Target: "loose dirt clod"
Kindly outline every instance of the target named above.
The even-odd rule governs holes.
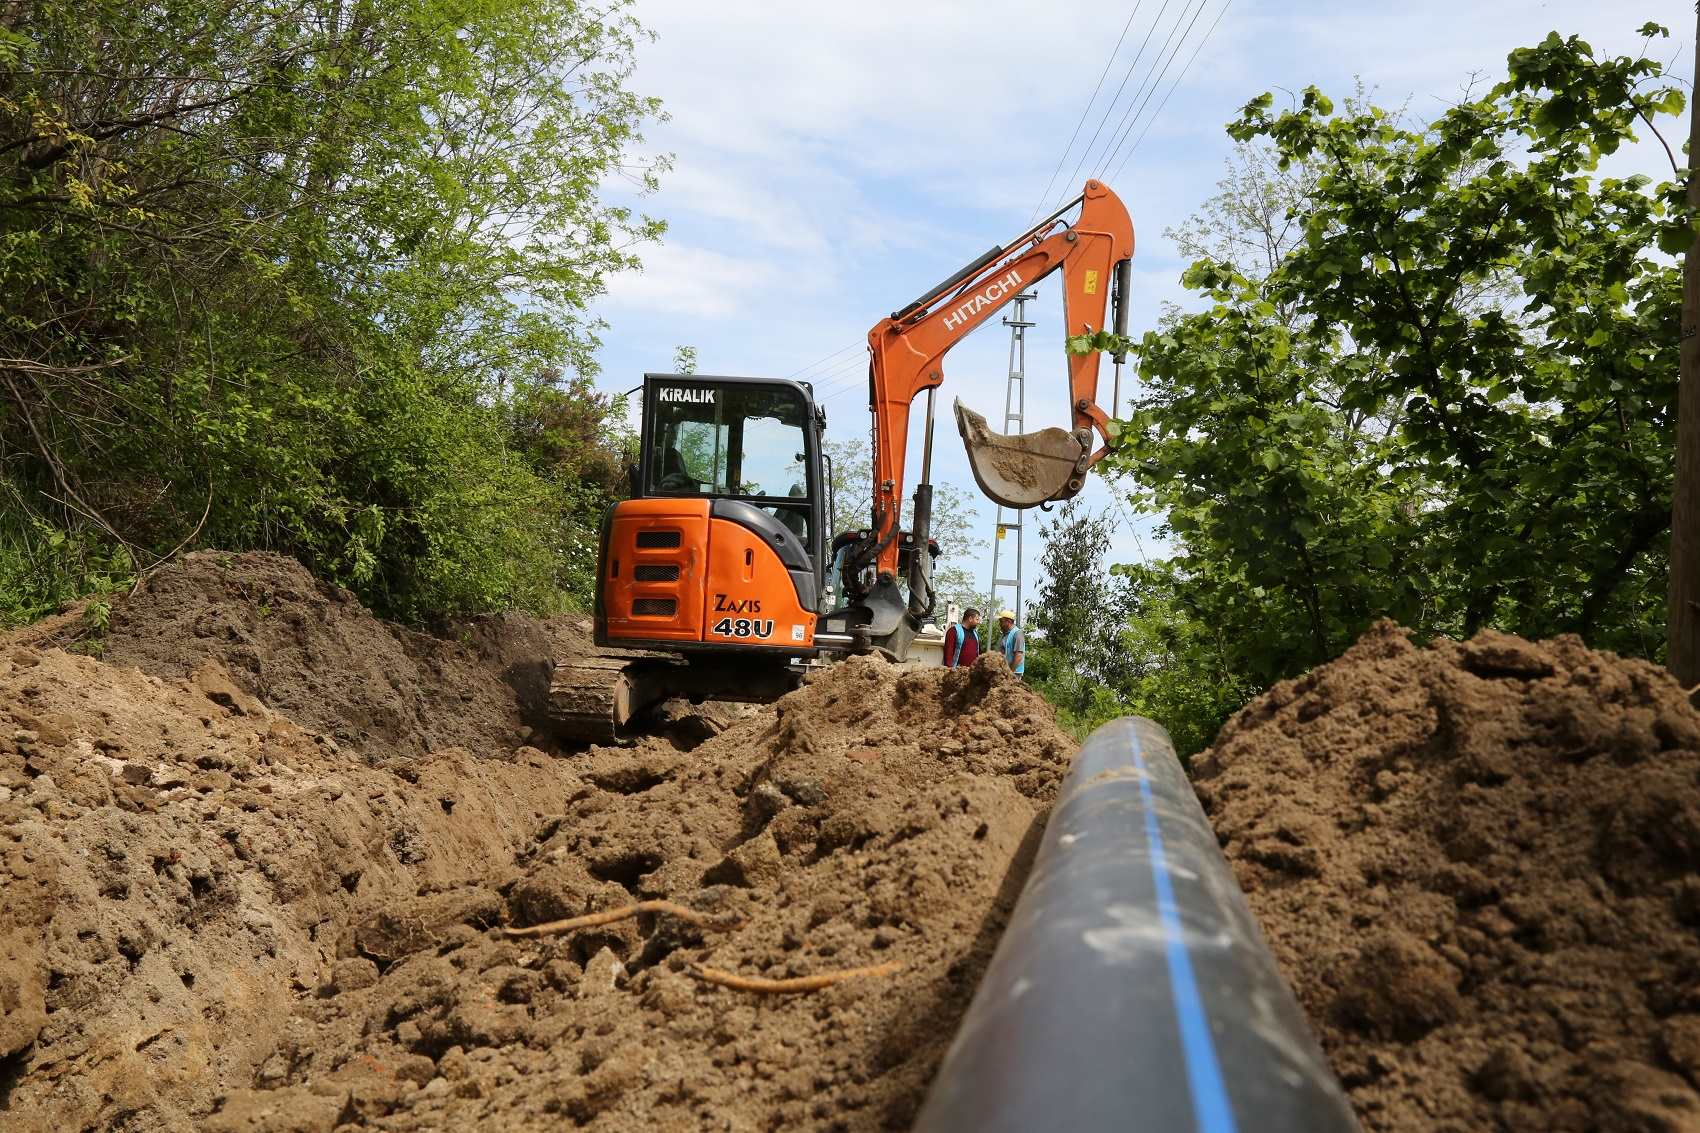
[[[1668,674],[1651,665],[1589,650],[1573,637],[1538,644],[1495,633],[1419,649],[1394,625],[1384,622],[1339,660],[1271,690],[1240,713],[1196,764],[1197,789],[1277,956],[1369,1130],[1679,1131],[1700,1129],[1700,717]]]
[[[909,1123],[1002,929],[1074,746],[1042,702],[993,657],[971,672],[905,672],[868,657],[839,665],[766,710],[716,717],[712,738],[686,753],[674,739],[551,755],[549,736],[524,731],[529,677],[547,668],[545,640],[575,641],[574,626],[501,618],[435,638],[389,627],[275,555],[201,556],[159,573],[143,596],[116,604],[104,660],[32,644],[0,644],[0,1126],[16,1131],[507,1130],[885,1129]],[[834,981],[811,995],[735,995],[692,976],[703,965],[748,982]]]

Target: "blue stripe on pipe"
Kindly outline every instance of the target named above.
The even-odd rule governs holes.
[[[1137,730],[1129,729],[1145,812],[1145,830],[1151,853],[1151,867],[1165,939],[1165,949],[1172,1000],[1176,1010],[1196,1127],[1199,1133],[1237,1133],[1237,1127],[1208,1021],[1184,939],[1165,856],[1153,796]]]

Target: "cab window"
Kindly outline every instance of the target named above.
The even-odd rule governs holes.
[[[647,478],[649,489],[659,494],[716,496],[748,499],[769,511],[810,546],[810,515],[806,433],[807,412],[804,400],[794,389],[655,383],[651,392],[651,451]]]

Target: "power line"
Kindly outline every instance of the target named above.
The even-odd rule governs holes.
[[[1142,562],[1147,564],[1150,560],[1145,550],[1137,529],[1124,508],[1120,494],[1115,488],[1113,484],[1107,483],[1111,496],[1123,520],[1133,537]]]
[[[860,344],[859,342],[854,342],[846,346],[842,347],[819,359],[787,375],[787,379],[795,379],[800,375],[842,354]]]
[[[1172,0],[1164,0],[1163,6],[1147,32],[1145,37],[1118,86],[1117,90],[1107,106],[1098,126],[1082,153],[1068,179],[1064,182],[1065,186],[1078,181],[1080,172],[1086,157],[1095,146],[1105,124],[1118,103],[1122,92],[1133,73],[1157,25],[1161,20]]]
[[[866,392],[866,386],[857,384],[848,384],[843,387],[827,395],[826,397],[817,399],[818,404],[833,400],[845,394],[856,392],[859,390]]]
[[[1116,145],[1103,162],[1102,173],[1107,174],[1111,164],[1116,162],[1119,155],[1123,160],[1117,166],[1118,171],[1126,164],[1126,156],[1122,156],[1122,149],[1143,117],[1144,106],[1158,90],[1207,5],[1209,0],[1200,0],[1191,20],[1145,96],[1145,101],[1122,133]],[[1166,92],[1149,119],[1145,119],[1144,126],[1134,144],[1135,149],[1159,118],[1168,101],[1219,22],[1229,4],[1225,3],[1210,26],[1196,44],[1193,54]],[[1126,152],[1131,155],[1131,148]]]
[[[811,380],[816,389],[824,389],[850,381],[858,380],[866,375],[867,360],[858,358],[846,364],[824,373]]]
[[[1151,64],[1139,89],[1129,101],[1122,118],[1111,132],[1111,141],[1094,166],[1096,176],[1101,179],[1119,155],[1163,81],[1179,52],[1183,48],[1209,0],[1198,0],[1196,7],[1191,7],[1191,20],[1187,21],[1187,12],[1192,0],[1183,0],[1183,9]]]
[[[1169,99],[1188,73],[1204,46],[1210,38],[1233,1],[1227,0],[1217,14],[1213,22],[1198,43],[1187,63],[1166,92],[1162,101],[1134,144],[1123,157],[1112,176],[1117,178],[1165,108]]]
[[[787,376],[790,380],[798,380],[813,387],[817,404],[829,399],[820,397],[820,391],[854,378],[858,369],[865,367],[866,361],[864,357],[853,356],[834,362],[830,360],[858,346],[864,346],[866,342],[856,342],[842,348]],[[797,377],[812,369],[821,367],[823,363],[829,363],[815,373],[802,377]]]
[[[1094,168],[1099,176],[1107,171],[1139,120],[1205,7],[1206,0],[1199,0],[1189,23],[1177,41],[1176,32],[1180,30],[1187,9],[1185,5],[1148,70],[1146,78],[1129,102],[1123,117],[1111,135],[1114,145],[1108,147]],[[1157,68],[1158,60],[1163,60],[1161,72]],[[1168,52],[1167,60],[1163,59],[1164,51]]]
[[[865,358],[853,356],[821,370],[806,380],[822,383],[829,381],[835,375],[840,374],[849,369],[865,364]]]
[[[1087,104],[1083,108],[1067,145],[1038,200],[1029,223],[1036,221],[1050,193],[1056,178],[1072,148],[1086,119],[1119,52],[1122,44],[1142,4],[1142,0],[1137,0],[1111,53],[1106,62]]]
[[[866,389],[866,379],[849,382],[834,387],[823,387],[816,391],[815,399],[818,405],[834,399],[842,394],[852,392],[858,389]]]

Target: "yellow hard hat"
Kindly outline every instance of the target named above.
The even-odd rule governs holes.
[[[998,611],[996,617],[1001,620],[1007,618],[1013,621],[1017,618],[1015,614],[1012,610],[1006,609]]]

